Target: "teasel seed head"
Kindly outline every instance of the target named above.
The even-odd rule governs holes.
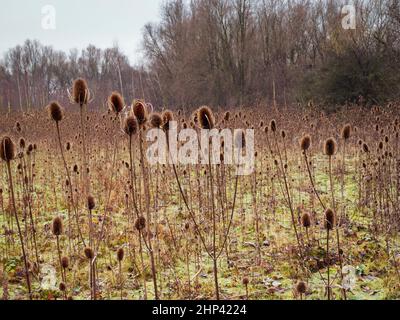
[[[138,130],[139,126],[138,122],[135,116],[129,116],[125,119],[124,124],[124,131],[127,135],[131,136],[136,134]]]
[[[174,120],[174,117],[172,111],[168,110],[165,110],[162,114],[162,120],[163,124],[162,127],[164,131],[168,131],[170,128],[170,122]]]
[[[325,229],[330,230],[332,230],[334,228],[335,224],[335,215],[333,211],[333,210],[328,208],[325,212]]]
[[[246,144],[246,139],[244,130],[240,129],[239,130],[235,130],[234,140],[235,146],[237,149],[241,149],[245,148]]]
[[[296,286],[296,290],[298,294],[305,294],[307,290],[307,286],[305,282],[301,281],[299,281]]]
[[[249,283],[249,278],[248,277],[244,277],[242,281],[243,285],[247,286]]]
[[[325,141],[325,146],[324,150],[326,155],[331,157],[331,156],[335,155],[336,151],[337,144],[334,138],[330,138]]]
[[[309,213],[304,213],[301,219],[302,226],[305,228],[309,228],[311,225],[311,217]]]
[[[118,261],[122,262],[121,261],[123,260],[124,256],[124,252],[123,248],[119,248],[117,251],[117,257]]]
[[[113,92],[110,96],[108,100],[108,105],[110,110],[117,114],[119,114],[124,108],[124,101],[122,96],[117,92]]]
[[[228,111],[226,112],[225,112],[224,116],[224,120],[227,121],[229,121],[230,117],[230,112]]]
[[[301,139],[300,144],[301,148],[303,151],[307,151],[310,148],[311,144],[311,137],[308,135],[306,135]]]
[[[62,256],[61,263],[63,269],[67,269],[69,266],[69,258],[65,256],[63,258]]]
[[[94,253],[92,249],[88,247],[87,246],[84,250],[84,254],[86,258],[92,260],[94,257]]]
[[[150,124],[152,128],[161,128],[163,121],[161,115],[157,113],[152,113],[150,116]]]
[[[204,106],[198,109],[197,116],[199,123],[200,128],[208,130],[210,130],[214,128],[215,119],[212,111],[209,107],[205,106]]]
[[[64,111],[60,104],[58,102],[54,101],[55,102],[51,102],[47,107],[48,112],[51,119],[56,122],[60,122],[63,119],[64,115]]]
[[[341,135],[342,139],[346,140],[350,139],[351,135],[351,126],[350,124],[346,124],[343,128],[341,132]]]
[[[89,195],[87,198],[87,204],[88,208],[90,211],[94,209],[95,207],[95,201],[93,196]]]
[[[369,153],[369,148],[367,144],[365,143],[363,143],[363,147],[362,145],[363,149],[363,150],[365,153]]]
[[[139,231],[143,230],[145,228],[146,224],[146,219],[142,216],[140,216],[136,219],[135,224],[135,228]]]
[[[21,137],[19,141],[20,150],[21,148],[22,150],[25,149],[26,143],[25,139],[22,137]]]
[[[271,131],[275,133],[277,129],[276,122],[275,120],[271,120],[270,125],[270,127]]]
[[[61,282],[59,285],[59,289],[61,292],[65,292],[66,288],[66,286],[64,282]]]
[[[3,136],[0,146],[0,156],[3,161],[8,162],[9,162],[15,158],[15,146],[13,142],[10,137],[6,136],[4,138]]]
[[[87,83],[86,80],[82,79],[83,78],[79,78],[74,81],[73,86],[72,93],[72,97],[73,101],[81,106],[88,103],[90,96]]]
[[[139,125],[139,126],[143,126],[147,121],[147,110],[146,106],[144,102],[140,100],[134,100],[133,105],[133,113],[136,118]]]
[[[58,217],[58,216],[53,219],[52,227],[52,231],[53,235],[58,236],[60,236],[62,234],[63,230],[63,223],[61,217]]]

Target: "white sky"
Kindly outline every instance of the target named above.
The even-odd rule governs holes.
[[[133,64],[141,60],[141,43],[143,26],[149,22],[156,22],[159,18],[161,0],[0,0],[0,57],[11,47],[22,43],[27,39],[37,39],[43,44],[52,46],[56,49],[68,52],[72,47],[80,50],[90,44],[103,48],[111,47],[116,42]],[[47,5],[52,5],[55,9],[56,30],[46,30],[42,28],[42,21],[46,17],[42,12],[42,8]]]

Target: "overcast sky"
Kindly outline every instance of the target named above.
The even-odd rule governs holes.
[[[67,51],[72,48],[83,49],[90,43],[103,48],[111,47],[116,42],[133,63],[139,62],[143,26],[148,22],[155,22],[159,20],[159,13],[162,0],[0,0],[0,52],[1,56],[11,47],[22,43],[27,39],[38,39],[42,44],[51,45],[57,49]],[[52,29],[53,21],[55,21],[55,29]],[[54,7],[55,19],[52,14]]]

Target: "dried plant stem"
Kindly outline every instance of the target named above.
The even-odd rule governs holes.
[[[84,246],[86,246],[82,233],[80,226],[79,217],[79,213],[74,200],[74,196],[70,171],[67,164],[61,140],[61,135],[60,131],[59,124],[60,123],[56,122],[56,126],[58,142],[61,156],[62,158],[68,181],[70,197],[72,206],[74,210],[76,222],[78,233],[79,238],[83,245]]]
[[[343,274],[343,270],[342,255],[340,243],[340,234],[339,229],[340,225],[336,225],[336,230],[337,246],[339,261],[340,272],[341,282],[341,286],[343,283],[343,278],[344,278]],[[332,172],[332,158],[333,157],[329,156],[329,172],[330,186],[332,199],[332,203],[335,213],[336,211],[336,206],[334,194],[334,190]],[[347,300],[346,290],[342,288],[342,294],[344,299]]]
[[[139,211],[137,207],[136,200],[135,189],[135,182],[134,175],[133,162],[132,137],[130,134],[129,139],[128,145],[129,153],[129,157],[130,165],[129,163],[130,179],[130,188],[132,200],[133,207],[137,218],[139,218]],[[143,255],[142,236],[142,233],[139,229],[139,252],[141,264],[141,270],[144,292],[144,299],[147,300],[147,288],[145,270],[144,260]]]
[[[16,208],[16,207],[13,182],[10,161],[7,161],[6,164],[7,164],[7,168],[9,180],[9,184],[11,195],[11,199],[13,207],[14,214],[17,226],[19,236],[21,244],[21,248],[23,257],[25,270],[25,274],[28,290],[30,300],[32,300],[32,295],[30,278],[28,265],[27,256],[25,251],[25,247],[22,233]]]
[[[147,228],[148,246],[150,258],[151,266],[153,281],[154,288],[155,300],[158,300],[159,298],[157,286],[157,282],[156,269],[154,257],[154,252],[152,247],[152,243],[150,226],[151,222],[150,209],[150,193],[148,181],[148,176],[146,168],[147,168],[144,161],[143,140],[142,136],[142,132],[140,129],[139,136],[140,154],[142,173],[142,177],[144,186],[146,203]]]

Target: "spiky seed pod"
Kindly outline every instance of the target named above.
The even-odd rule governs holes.
[[[369,153],[369,148],[367,144],[365,143],[363,143],[363,150],[365,153]]]
[[[22,136],[19,141],[20,150],[21,149],[25,149],[26,143],[24,138]]]
[[[94,253],[92,249],[88,247],[84,249],[84,254],[86,258],[92,260],[94,257]]]
[[[200,128],[208,130],[210,130],[214,128],[215,119],[212,111],[209,107],[205,106],[202,107],[197,110],[197,116],[199,123]]]
[[[276,122],[275,120],[271,120],[270,125],[270,127],[271,131],[275,133],[277,129]]]
[[[146,219],[142,216],[141,216],[137,218],[135,222],[135,228],[139,231],[140,231],[144,229],[146,225]]]
[[[69,266],[69,261],[68,257],[64,256],[63,258],[62,256],[61,263],[63,269],[67,269]]]
[[[73,85],[72,96],[73,101],[81,106],[88,103],[89,98],[89,93],[88,86],[86,80],[82,79],[83,78],[79,78],[74,81]]]
[[[54,101],[55,102],[51,102],[47,107],[48,112],[50,117],[53,121],[58,122],[62,120],[64,115],[64,111],[60,104],[58,102]]]
[[[123,248],[119,248],[117,251],[117,257],[118,261],[122,262],[121,261],[123,260],[124,256],[124,252]]]
[[[327,156],[331,156],[335,155],[336,151],[336,148],[337,144],[334,138],[330,138],[326,140],[324,148],[324,151]]]
[[[113,92],[108,99],[108,105],[110,110],[117,114],[118,114],[123,110],[124,106],[124,101],[122,96],[117,92]]]
[[[139,125],[137,120],[135,116],[129,116],[125,119],[124,124],[124,131],[127,135],[131,136],[136,134],[138,130]]]
[[[168,110],[165,110],[162,114],[163,130],[168,131],[170,128],[170,121],[171,123],[174,119],[174,117],[172,111]]]
[[[245,133],[244,130],[240,129],[239,130],[235,130],[234,140],[235,146],[237,149],[241,149],[245,147],[246,145]]]
[[[152,113],[150,116],[150,123],[151,127],[156,128],[160,128],[162,126],[163,122],[161,115],[157,113]]]
[[[52,231],[53,235],[58,236],[60,236],[62,234],[63,230],[63,223],[61,217],[55,217],[53,220],[52,227]]]
[[[143,126],[146,123],[147,119],[147,110],[146,106],[144,102],[139,100],[135,100],[133,103],[133,113],[135,116],[138,122],[139,126]]]
[[[16,122],[15,127],[15,128],[18,133],[22,131],[22,128],[20,123],[18,122]]]
[[[6,136],[7,137],[3,137],[3,138],[0,145],[0,156],[3,161],[8,162],[14,159],[15,157],[15,146],[11,138]]]
[[[346,124],[343,128],[341,132],[341,135],[342,139],[346,140],[350,139],[351,135],[351,126],[350,124]]]
[[[303,227],[305,228],[309,228],[311,225],[311,218],[309,213],[305,213],[302,215],[301,222]]]
[[[307,135],[303,137],[300,142],[300,146],[303,151],[307,151],[310,148],[311,144],[311,137],[308,135]]]
[[[328,208],[325,212],[325,229],[330,230],[332,230],[334,228],[335,224],[335,216],[334,211]]]
[[[249,283],[249,279],[246,277],[244,277],[242,281],[243,285],[247,286]]]
[[[282,129],[281,134],[282,138],[285,139],[286,137],[286,132],[283,130]]]
[[[296,290],[298,294],[305,294],[307,290],[307,286],[305,282],[301,281],[299,281],[296,286]]]
[[[229,121],[230,117],[230,112],[228,111],[226,112],[225,112],[224,116],[224,120],[227,121]]]
[[[87,198],[87,205],[89,210],[93,210],[95,207],[95,201],[93,196],[89,195]]]
[[[64,282],[61,282],[59,285],[59,289],[62,293],[63,292],[66,290],[66,286]]]

